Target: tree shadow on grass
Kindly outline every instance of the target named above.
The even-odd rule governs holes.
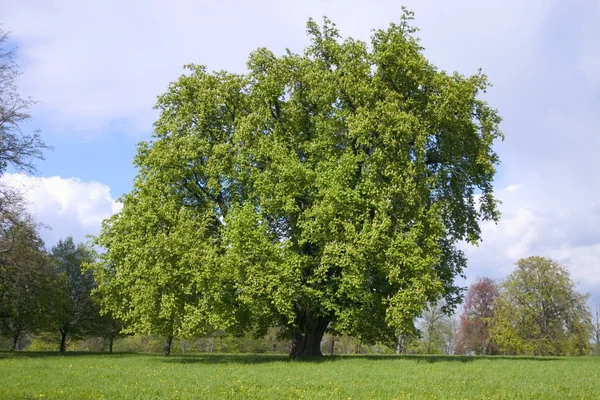
[[[266,354],[216,354],[211,354],[175,355],[155,360],[161,362],[183,364],[259,364],[275,362],[296,363],[316,363],[335,362],[345,360],[381,360],[392,361],[402,360],[413,361],[419,363],[434,363],[441,362],[466,363],[475,361],[488,360],[493,361],[497,360],[528,361],[547,361],[566,360],[566,358],[556,357],[506,356],[474,356],[452,355],[341,355],[306,358],[291,360],[288,356],[284,355]]]
[[[565,358],[557,357],[551,357],[547,356],[543,357],[525,356],[506,356],[502,355],[490,356],[480,356],[458,355],[402,355],[398,356],[391,356],[395,359],[408,360],[414,360],[418,362],[434,363],[437,362],[463,362],[461,363],[485,360],[495,361],[500,360],[504,360],[519,361],[523,360],[532,361],[548,361],[565,360]]]
[[[6,351],[0,351],[0,359],[13,358],[51,358],[72,357],[89,356],[87,357],[96,356],[115,357],[138,356],[152,356],[157,354],[152,354],[128,352],[116,352],[112,353],[104,352],[71,351],[63,353],[56,351],[16,351],[12,352]]]
[[[213,354],[173,355],[156,360],[158,361],[167,363],[188,364],[226,364],[230,363],[235,364],[257,364],[277,362],[291,362],[288,356],[281,354]],[[320,362],[325,361],[324,358],[314,358],[306,359],[306,361],[313,362]]]
[[[360,360],[413,361],[419,363],[433,363],[442,362],[465,363],[484,360],[495,361],[499,360],[522,361],[564,361],[568,358],[561,357],[503,356],[476,356],[454,355],[340,355],[306,358],[291,360],[286,354],[222,354],[216,353],[172,354],[169,358],[156,353],[117,352],[113,353],[101,352],[67,352],[63,354],[55,351],[38,352],[20,351],[12,352],[0,351],[0,359],[16,358],[20,359],[27,358],[41,358],[88,357],[109,357],[113,358],[138,357],[147,357],[159,362],[183,364],[259,364],[276,362],[295,363],[314,363],[335,362],[345,360]]]

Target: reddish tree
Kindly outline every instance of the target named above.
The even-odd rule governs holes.
[[[480,278],[470,286],[467,292],[463,312],[460,318],[460,325],[458,337],[457,352],[463,353],[470,352],[474,352],[478,354],[492,354],[495,348],[494,344],[489,342],[489,329],[492,317],[494,316],[494,300],[499,294],[499,289],[497,284],[490,278]]]

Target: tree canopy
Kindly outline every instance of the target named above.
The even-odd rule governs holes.
[[[18,172],[29,173],[37,172],[34,162],[43,158],[43,151],[50,148],[42,141],[39,131],[27,133],[22,130],[22,125],[31,118],[27,111],[35,103],[30,99],[21,97],[17,90],[16,80],[20,73],[18,66],[15,61],[15,48],[7,49],[9,33],[0,26],[0,176],[4,175],[9,167]],[[24,200],[18,191],[4,182],[0,182],[0,237],[4,238],[12,233],[22,232]],[[20,238],[12,238],[9,242],[10,244]],[[9,248],[0,248],[0,251],[9,251]],[[2,241],[5,246],[7,241]]]
[[[554,355],[583,355],[589,352],[591,333],[591,314],[586,304],[588,296],[581,295],[577,292],[566,268],[555,261],[547,258],[536,256],[518,260],[516,270],[502,283],[502,292],[495,302],[491,336],[504,352],[516,354]]]
[[[496,351],[496,346],[489,342],[489,332],[494,314],[494,303],[499,294],[499,289],[497,284],[490,278],[480,278],[470,286],[467,292],[463,309],[460,319],[460,326],[457,350],[462,353],[469,352],[474,352],[478,354],[491,354]]]
[[[16,79],[20,73],[17,65],[14,60],[15,49],[6,50],[6,45],[9,35],[0,25],[0,174],[4,173],[9,165],[19,172],[33,173],[37,171],[33,162],[37,159],[43,159],[43,151],[49,148],[41,139],[39,132],[25,133],[21,130],[21,125],[31,117],[26,111],[35,103],[30,99],[26,99],[19,95],[16,86]]]
[[[50,261],[43,242],[39,237],[38,228],[29,215],[23,213],[10,228],[9,231],[0,235],[0,248],[4,249],[0,254],[0,334],[11,338],[11,350],[15,350],[24,337],[28,334],[34,333],[48,326],[48,317],[53,311],[51,305],[56,296],[55,286],[56,282],[55,276],[50,267]]]
[[[94,301],[90,296],[95,284],[92,272],[84,268],[95,261],[93,251],[84,244],[75,244],[72,237],[68,237],[64,240],[60,240],[52,249],[51,253],[54,270],[59,277],[59,297],[55,302],[55,308],[53,314],[54,324],[60,335],[60,352],[66,352],[66,338],[84,334],[94,329],[98,314]]]
[[[182,335],[219,329],[260,334],[270,326],[282,326],[292,339],[291,357],[320,355],[319,344],[328,325],[367,342],[384,341],[393,343],[400,332],[409,328],[428,303],[443,298],[449,308],[460,300],[461,291],[453,279],[463,273],[466,261],[456,242],[480,240],[479,221],[499,218],[492,183],[498,158],[492,145],[500,137],[498,113],[478,97],[489,85],[482,72],[469,76],[441,71],[425,59],[408,12],[399,23],[373,33],[370,45],[352,38],[342,39],[333,23],[326,19],[321,27],[311,19],[307,25],[310,44],[302,55],[289,51],[279,56],[264,48],[250,54],[247,73],[209,72],[203,66],[193,65],[160,96],[156,107],[160,112],[152,141],[140,143],[135,161],[138,171],[133,190],[122,198],[123,210],[105,222],[96,243],[105,249],[94,271],[105,309],[126,322],[130,331]]]
[[[0,334],[11,337],[11,349],[14,350],[25,335],[41,328],[49,312],[48,304],[53,292],[51,290],[53,279],[43,242],[39,237],[38,226],[25,209],[25,201],[19,191],[0,180]],[[9,167],[18,172],[31,173],[37,172],[33,161],[43,158],[43,150],[50,148],[40,138],[39,132],[26,133],[20,128],[30,117],[27,111],[34,101],[20,97],[16,85],[16,80],[20,73],[18,66],[15,62],[15,48],[7,49],[9,34],[0,24],[0,177],[4,176]]]
[[[423,312],[418,324],[421,336],[420,340],[414,341],[408,350],[414,352],[425,354],[437,354],[441,353],[448,354],[454,354],[455,350],[455,339],[457,328],[456,320],[445,311],[443,302],[429,304]]]

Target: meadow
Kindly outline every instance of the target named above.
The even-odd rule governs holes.
[[[213,354],[174,356],[168,358],[158,355],[137,354],[43,353],[30,352],[10,353],[0,353],[0,399],[267,399],[507,399],[520,398],[537,399],[598,398],[600,394],[600,357],[567,358],[428,356],[336,356],[315,360],[291,361],[280,355],[231,355]]]

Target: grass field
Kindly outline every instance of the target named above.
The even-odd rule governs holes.
[[[354,356],[327,358],[316,361],[288,361],[285,356],[267,355],[193,355],[164,357],[157,355],[72,353],[65,355],[23,352],[14,354],[0,352],[0,399],[219,399],[223,398],[278,399],[507,399],[517,398],[538,399],[600,399],[600,358],[518,358],[496,357],[422,356]]]

